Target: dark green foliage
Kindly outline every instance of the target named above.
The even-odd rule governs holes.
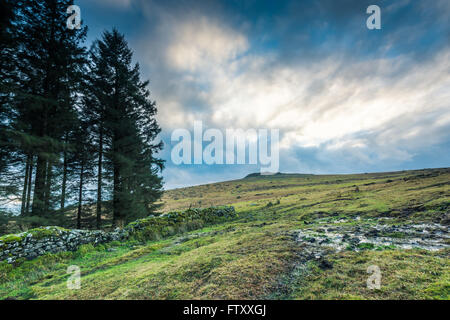
[[[67,17],[66,11],[68,6],[74,3],[70,0],[50,0],[48,1],[17,1],[15,9],[16,19],[12,32],[14,41],[8,65],[12,71],[7,94],[11,100],[9,105],[11,112],[8,114],[4,134],[8,138],[6,142],[14,161],[7,161],[10,167],[23,167],[24,176],[15,175],[22,181],[22,214],[42,215],[48,213],[54,206],[60,156],[64,148],[64,137],[72,130],[76,117],[75,103],[77,98],[76,92],[80,82],[85,60],[85,49],[82,45],[87,29],[69,31],[65,25]],[[30,204],[32,183],[34,186],[31,209]],[[2,88],[6,80],[2,79]]]
[[[376,246],[372,243],[359,243],[357,246],[358,248],[363,250],[370,249],[376,248],[374,247]]]
[[[0,19],[0,198],[3,202],[4,199],[13,200],[10,198],[19,195],[19,190],[16,183],[18,183],[13,172],[9,167],[10,163],[14,163],[18,160],[13,143],[10,128],[10,118],[14,113],[12,96],[10,93],[16,88],[15,65],[10,63],[14,56],[14,52],[16,48],[16,43],[14,33],[14,23],[16,20],[16,13],[18,9],[17,1],[13,0],[0,0],[0,8],[1,12]]]
[[[153,156],[162,149],[162,143],[153,143],[160,131],[154,117],[156,113],[156,104],[148,98],[150,94],[147,88],[148,83],[140,80],[139,64],[132,66],[132,52],[124,38],[116,29],[110,32],[105,32],[101,40],[95,42],[91,50],[90,57],[91,61],[88,82],[85,95],[85,107],[89,116],[92,129],[96,136],[98,155],[99,189],[97,193],[98,205],[102,199],[102,185],[104,181],[112,185],[112,206],[115,225],[123,225],[124,222],[148,215],[152,212],[151,204],[161,196],[162,181],[158,174],[163,166],[163,162]]]
[[[3,229],[20,230],[47,224],[67,225],[67,213],[75,207],[77,227],[81,228],[84,205],[97,201],[97,228],[101,227],[102,206],[114,212],[114,223],[118,225],[150,214],[154,209],[153,204],[161,195],[162,179],[159,175],[164,163],[154,155],[162,149],[162,143],[153,143],[161,130],[155,120],[156,110],[155,102],[149,99],[148,83],[140,80],[139,65],[132,65],[132,52],[123,36],[116,31],[105,32],[101,40],[95,42],[89,55],[84,46],[87,28],[69,30],[66,25],[68,7],[73,4],[73,0],[34,0],[26,1],[0,0],[2,13],[0,23],[0,207],[20,201],[21,205],[20,217],[12,217],[2,213],[1,223],[8,226]],[[96,183],[97,197],[88,188]]]

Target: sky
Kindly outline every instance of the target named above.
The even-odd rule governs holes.
[[[440,167],[449,167],[450,161],[450,2],[446,0],[335,0],[275,1],[253,0],[167,0],[163,1],[141,0],[75,0],[81,11],[83,23],[89,27],[87,46],[103,32],[115,27],[124,34],[134,52],[134,60],[140,64],[143,79],[150,79],[149,90],[158,107],[158,121],[162,129],[160,138],[166,146],[159,156],[167,162],[163,175],[166,189],[237,179],[260,169],[260,165],[242,164],[213,164],[174,165],[170,152],[177,142],[170,141],[172,132],[177,129],[193,130],[194,121],[202,121],[204,128],[227,129],[279,129],[279,172],[324,174],[333,173],[360,173]],[[381,29],[368,30],[366,22],[370,15],[365,12],[369,5],[378,5],[381,10]]]

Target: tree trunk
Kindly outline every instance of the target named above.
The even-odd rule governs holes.
[[[77,229],[81,229],[81,223],[82,205],[82,195],[83,187],[84,169],[84,163],[82,163],[81,168],[80,174],[79,193],[78,203],[77,218]]]
[[[32,210],[32,215],[38,216],[41,215],[44,211],[45,184],[46,173],[46,169],[47,163],[45,158],[41,155],[39,155],[37,161],[37,165],[35,179],[35,183],[33,199]]]
[[[66,133],[64,146],[63,161],[63,178],[62,182],[61,201],[60,206],[61,210],[63,210],[65,206],[66,187],[67,179],[67,148],[68,138],[68,134]]]
[[[120,190],[121,186],[120,182],[119,171],[118,165],[115,162],[114,166],[113,181],[113,226],[117,228],[119,220],[120,214],[120,198],[121,194]]]
[[[34,163],[33,162],[34,158],[32,154],[30,158],[29,168],[28,185],[27,196],[25,213],[27,216],[30,212],[30,201],[31,195],[32,179]]]
[[[96,223],[97,229],[101,229],[101,217],[102,195],[102,173],[103,141],[103,129],[101,124],[100,129],[99,137],[98,164],[98,172],[97,191],[97,195],[96,216]]]
[[[47,173],[45,189],[45,200],[44,207],[45,213],[48,213],[50,209],[51,188],[52,184],[52,178],[53,178],[52,174],[52,170],[53,164],[51,160],[48,160],[47,165],[48,165],[47,169]]]
[[[122,215],[123,194],[124,188],[124,182],[121,176],[123,166],[119,157],[119,152],[120,150],[118,142],[121,136],[118,130],[116,129],[113,134],[112,142],[113,158],[113,227],[119,227],[121,222],[120,222]]]
[[[29,181],[29,173],[30,159],[30,155],[28,155],[27,158],[26,162],[26,166],[25,173],[23,190],[22,194],[21,205],[21,214],[22,216],[25,214],[26,208],[26,199],[28,188],[30,187],[28,183]]]

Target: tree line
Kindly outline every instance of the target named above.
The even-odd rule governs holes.
[[[103,33],[100,39],[94,41],[89,50],[85,47],[87,28],[69,30],[66,25],[68,7],[74,3],[70,0],[0,0],[3,15],[0,24],[0,197],[4,213],[9,205],[20,205],[20,218],[34,225],[66,218],[67,206],[76,214],[76,227],[81,228],[84,204],[91,203],[94,208],[95,222],[93,227],[102,228],[102,217],[108,212],[112,213],[112,226],[122,226],[125,222],[153,213],[155,202],[161,197],[163,160],[157,158],[157,154],[162,148],[162,142],[156,141],[160,128],[155,118],[157,111],[155,102],[151,99],[147,81],[141,80],[139,64],[134,64],[132,58],[133,53],[123,35],[115,29]]]

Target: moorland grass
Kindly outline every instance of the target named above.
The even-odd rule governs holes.
[[[264,176],[167,191],[162,200],[164,212],[199,206],[233,205],[238,213],[239,219],[172,236],[164,240],[118,242],[96,247],[84,246],[77,251],[44,256],[15,267],[0,263],[0,298],[37,299],[256,299],[260,298],[287,299],[449,299],[449,251],[401,250],[392,246],[364,248],[358,252],[347,250],[327,257],[332,267],[324,270],[313,260],[301,269],[295,268],[301,248],[292,235],[295,230],[328,224],[341,219],[347,224],[378,224],[381,218],[390,218],[383,223],[402,224],[436,222],[448,225],[450,205],[450,169],[435,169],[355,175],[288,175]],[[369,290],[366,285],[367,267],[373,264],[379,265],[382,271],[381,290]],[[70,265],[81,266],[81,290],[68,290],[66,284],[69,275],[65,272]],[[402,237],[401,233],[389,236]]]

